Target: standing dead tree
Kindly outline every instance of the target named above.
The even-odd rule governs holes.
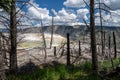
[[[90,0],[90,25],[91,39],[91,43],[92,57],[92,68],[94,75],[98,74],[98,62],[96,50],[96,43],[95,30],[95,25],[94,21],[95,23],[94,18],[94,0]]]
[[[70,66],[70,44],[69,33],[67,33],[67,66]]]
[[[114,52],[114,58],[117,58],[117,54],[116,43],[116,39],[114,31],[113,34],[113,40]]]
[[[56,47],[54,47],[54,55],[56,58]]]
[[[16,73],[17,67],[17,27],[18,25],[17,24],[19,23],[21,16],[18,20],[18,16],[17,16],[19,11],[20,11],[23,6],[17,11],[16,8],[16,6],[17,8],[16,3],[18,0],[17,1],[15,0],[9,0],[11,1],[9,5],[9,10],[8,15],[11,17],[8,17],[9,19],[7,21],[8,23],[7,28],[9,31],[9,36],[6,42],[8,42],[9,43],[10,41],[10,45],[6,43],[5,44],[9,46],[8,53],[10,53],[10,57],[9,55],[10,59],[10,64],[9,68],[11,73],[15,73],[14,72]],[[1,0],[3,1],[5,0]],[[7,16],[6,18],[7,19]],[[6,49],[6,46],[5,47]],[[46,46],[45,47],[46,49]]]
[[[16,20],[17,22],[16,17],[16,0],[12,0],[10,8],[11,8],[10,15],[10,41],[11,45],[10,52],[10,71],[11,73],[15,73],[17,69],[17,31]]]
[[[40,20],[39,18],[41,26],[40,29],[40,33],[42,33],[42,37],[43,45],[42,44],[45,55],[44,59],[46,63],[47,54],[46,47],[47,47],[46,43],[45,36],[43,29],[44,25],[43,26],[43,21],[41,15],[40,16]],[[39,13],[40,15],[41,13],[39,11],[39,9],[31,3],[27,2],[26,4],[28,4],[36,9]]]
[[[54,25],[54,12],[52,10],[52,20],[51,33],[51,38],[50,45],[50,49],[52,46],[53,41],[53,37]]]
[[[103,35],[103,49],[104,51],[103,52],[105,53],[106,41],[106,32],[104,30]]]
[[[0,54],[2,54],[2,36],[1,35],[2,33],[0,31]]]
[[[18,1],[14,0],[5,0],[10,3],[9,4],[7,7],[9,6],[10,7],[6,10],[5,8],[5,10],[8,14],[6,15],[11,16],[7,18],[10,18],[6,21],[9,22],[6,24],[8,24],[6,28],[10,31],[8,32],[9,34],[8,40],[5,42],[9,43],[10,41],[10,45],[5,43],[5,44],[10,46],[8,48],[10,49],[7,50],[10,55],[9,58],[10,56],[10,62],[9,69],[11,73],[16,73],[17,69],[17,25],[19,22],[21,18],[22,17],[18,18],[17,16],[19,12],[20,12],[24,5],[27,5],[25,4],[20,8],[19,9],[17,12],[16,7],[16,2]],[[6,5],[6,2],[5,3]]]
[[[100,4],[101,6],[100,1],[101,0],[99,0],[99,9],[100,21],[100,25],[101,31],[100,29],[101,35],[101,44],[102,50],[102,54],[104,54],[104,50],[103,37],[103,29],[102,22],[102,18],[101,9],[100,8],[101,8]]]
[[[42,36],[43,42],[44,43],[43,46],[45,54],[45,57],[44,58],[46,63],[47,54],[46,49],[46,44],[45,35],[43,29],[43,27],[42,18],[40,22],[41,22],[41,27],[42,27],[40,31],[42,32]]]
[[[113,70],[114,68],[114,64],[111,54],[111,36],[109,36],[109,42],[108,40],[109,44],[108,42],[109,53],[107,54],[109,54],[109,58],[111,62]]]
[[[104,44],[104,31],[103,31],[103,22],[102,22],[104,20],[102,16],[102,11],[108,12],[107,13],[110,13],[111,16],[110,7],[107,6],[106,4],[103,3],[101,3],[101,0],[99,0],[99,2],[95,4],[98,4],[99,6],[98,8],[95,8],[99,10],[99,17],[100,17],[100,33],[101,33],[101,51],[102,51],[102,55],[104,55],[105,52],[105,44]],[[101,5],[104,5],[104,8],[101,7]],[[106,7],[107,9],[105,9]],[[109,10],[108,10],[109,9]]]
[[[95,1],[94,0],[90,0],[90,33],[91,45],[92,59],[92,66],[93,74],[96,75],[98,74],[98,61],[96,49],[96,36],[95,25],[95,21],[94,17],[95,19],[94,12],[94,8],[95,2],[94,4]],[[86,0],[83,0],[85,4],[89,7],[89,5],[84,1]]]
[[[79,40],[79,56],[81,56],[81,42]]]

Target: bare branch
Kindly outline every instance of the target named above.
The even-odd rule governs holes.
[[[89,31],[90,29],[90,28],[85,19],[83,17],[83,20],[85,24],[88,29]]]
[[[102,4],[110,10],[113,10],[111,8],[104,3],[100,3],[100,4]],[[99,4],[99,3],[95,3],[95,4]]]
[[[24,3],[16,13],[16,14],[21,11],[21,9],[27,4],[25,3],[29,3],[30,0],[29,0],[25,2],[24,0]]]
[[[85,0],[83,0],[86,5],[86,6],[90,8],[90,7]]]

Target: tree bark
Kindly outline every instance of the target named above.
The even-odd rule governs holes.
[[[56,47],[54,47],[54,55],[56,58]]]
[[[101,33],[101,43],[102,51],[102,55],[104,55],[104,47],[103,36],[103,32],[102,19],[101,8],[100,3],[101,5],[100,0],[99,1],[99,9],[100,21],[100,25],[101,31],[100,29]]]
[[[95,29],[94,16],[94,0],[90,0],[90,25],[91,39],[91,43],[92,57],[92,64],[93,74],[96,75],[98,74],[98,62],[96,50],[96,35],[95,37],[96,33],[95,35]]]
[[[11,5],[10,19],[10,41],[11,45],[10,52],[10,71],[11,73],[15,73],[17,69],[17,32],[16,19],[16,1],[14,0],[12,0]]]
[[[101,47],[102,47],[101,51],[102,49],[102,54],[100,54],[104,57],[105,56],[105,52],[106,40],[106,34],[104,30],[102,34],[103,34],[103,43]]]
[[[108,45],[109,51],[111,48],[111,36],[109,34]]]
[[[114,58],[117,58],[117,54],[116,45],[116,39],[114,31],[113,33],[113,37],[114,49]]]
[[[108,43],[109,41],[108,45],[109,43],[108,49],[109,47],[109,58],[111,62],[112,67],[114,70],[114,64],[113,60],[111,56],[111,36],[109,34],[109,39]]]
[[[54,20],[54,17],[52,15],[52,21],[51,32],[51,38],[50,45],[50,49],[51,49],[53,41],[53,36],[54,26],[54,22],[53,24]]]
[[[79,40],[79,56],[81,56],[81,42]]]
[[[70,42],[69,37],[69,33],[67,33],[67,66],[70,66]]]
[[[46,43],[45,34],[43,30],[43,26],[42,17],[40,21],[41,25],[40,33],[42,33],[43,46],[43,49],[45,53],[44,60],[46,64],[47,54],[46,47],[47,47]]]
[[[1,41],[2,37],[1,33],[2,34],[0,31],[0,55],[2,55],[2,48],[3,44],[2,46],[2,39]]]

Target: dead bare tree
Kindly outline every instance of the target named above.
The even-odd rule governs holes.
[[[70,44],[69,33],[67,33],[67,66],[70,66]]]
[[[11,73],[15,73],[17,69],[17,30],[16,21],[17,23],[16,16],[16,0],[12,0],[10,8],[11,8],[10,15],[10,41],[11,45],[10,52],[10,71]]]
[[[2,54],[2,39],[1,41],[2,38],[1,34],[2,34],[0,31],[0,54]]]
[[[79,40],[79,56],[81,56],[81,42]]]
[[[104,20],[102,16],[102,11],[104,11],[110,13],[111,16],[110,7],[107,6],[105,3],[101,3],[101,0],[99,0],[99,2],[94,4],[98,4],[100,6],[97,8],[96,9],[99,9],[99,17],[100,17],[101,49],[102,50],[102,55],[104,55],[105,52],[104,51],[105,51],[105,46],[104,46],[104,33],[103,33],[104,31],[103,31],[103,22],[102,22]],[[101,5],[103,5],[105,6],[104,8],[101,7]],[[107,8],[106,10],[105,7]],[[109,10],[108,9],[109,9]]]
[[[42,18],[40,22],[41,22],[41,27],[40,32],[42,32],[42,34],[43,44],[44,42],[43,47],[45,53],[45,57],[44,58],[46,63],[47,54],[46,49],[46,44],[45,35],[43,29],[43,27]]]
[[[44,26],[43,23],[42,17],[40,15],[40,19],[37,20],[40,20],[41,27],[40,28],[40,33],[42,34],[43,46],[42,44],[45,55],[44,59],[46,63],[47,54],[46,47],[47,47],[46,43],[45,36],[43,29]],[[34,7],[39,13],[40,14],[42,13],[40,13],[38,8],[35,8],[37,7],[32,4],[28,2],[26,3]],[[20,2],[21,2],[21,1],[20,0]]]
[[[10,11],[10,72],[12,73],[16,73],[17,69],[17,24],[19,23],[19,19],[18,21],[16,16],[19,11],[20,10],[16,11],[16,0],[12,0],[11,2]]]
[[[98,74],[98,62],[96,50],[96,43],[95,30],[94,16],[94,0],[90,0],[90,26],[91,38],[91,42],[92,56],[92,66],[93,74],[96,75]]]
[[[56,47],[54,47],[54,55],[56,58]]]
[[[103,48],[105,54],[105,50],[106,40],[106,32],[104,30],[103,35],[103,44],[104,50]]]
[[[11,15],[10,16],[8,20],[9,21],[8,25],[4,25],[8,27],[6,27],[9,31],[9,37],[7,39],[3,37],[5,36],[2,34],[2,36],[6,42],[5,44],[9,46],[7,50],[7,52],[11,55],[9,56],[10,58],[9,69],[11,73],[16,73],[17,69],[17,24],[19,23],[21,16],[18,20],[17,17],[18,12],[21,10],[22,7],[23,9],[23,5],[20,9],[20,10],[16,11],[16,0],[11,0],[9,5],[9,9],[7,13],[9,14],[7,15]],[[10,42],[10,44],[6,44],[9,43]]]
[[[51,38],[50,45],[50,49],[52,46],[53,41],[53,37],[54,25],[54,12],[52,10],[52,20],[51,33]]]
[[[113,41],[114,45],[113,43],[114,49],[114,58],[117,58],[117,54],[116,43],[116,39],[114,31],[113,34]]]
[[[111,54],[111,36],[109,34],[109,40],[108,38],[109,42],[108,40],[109,44],[108,42],[109,53],[107,54],[109,54],[109,58],[111,62],[113,70],[114,68],[114,64]]]
[[[99,9],[100,21],[100,25],[101,31],[100,29],[101,35],[101,44],[102,50],[102,54],[104,54],[104,47],[103,44],[104,46],[103,41],[103,31],[102,20],[101,8],[100,10],[101,6],[100,2],[101,4],[100,0],[99,1]]]

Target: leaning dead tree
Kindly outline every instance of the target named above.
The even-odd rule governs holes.
[[[90,0],[90,25],[91,39],[91,43],[92,57],[92,69],[94,74],[98,74],[98,62],[96,50],[96,42],[95,31],[95,27],[94,14],[94,0]]]
[[[45,57],[44,58],[46,63],[47,54],[46,49],[46,44],[45,35],[43,29],[43,27],[42,18],[40,22],[41,22],[41,30],[40,30],[42,33],[43,47],[45,53]]]
[[[53,42],[53,38],[54,26],[54,12],[52,10],[52,21],[51,32],[51,36],[50,45],[50,49],[52,46]]]
[[[37,10],[40,15],[40,18],[37,20],[40,20],[40,26],[41,24],[40,31],[40,32],[42,35],[43,46],[42,44],[45,55],[44,59],[46,63],[47,54],[46,47],[47,47],[45,38],[45,34],[43,30],[44,24],[43,26],[43,21],[41,15],[41,13],[40,13],[38,8],[31,3],[27,2],[26,4],[27,4],[33,7]]]

